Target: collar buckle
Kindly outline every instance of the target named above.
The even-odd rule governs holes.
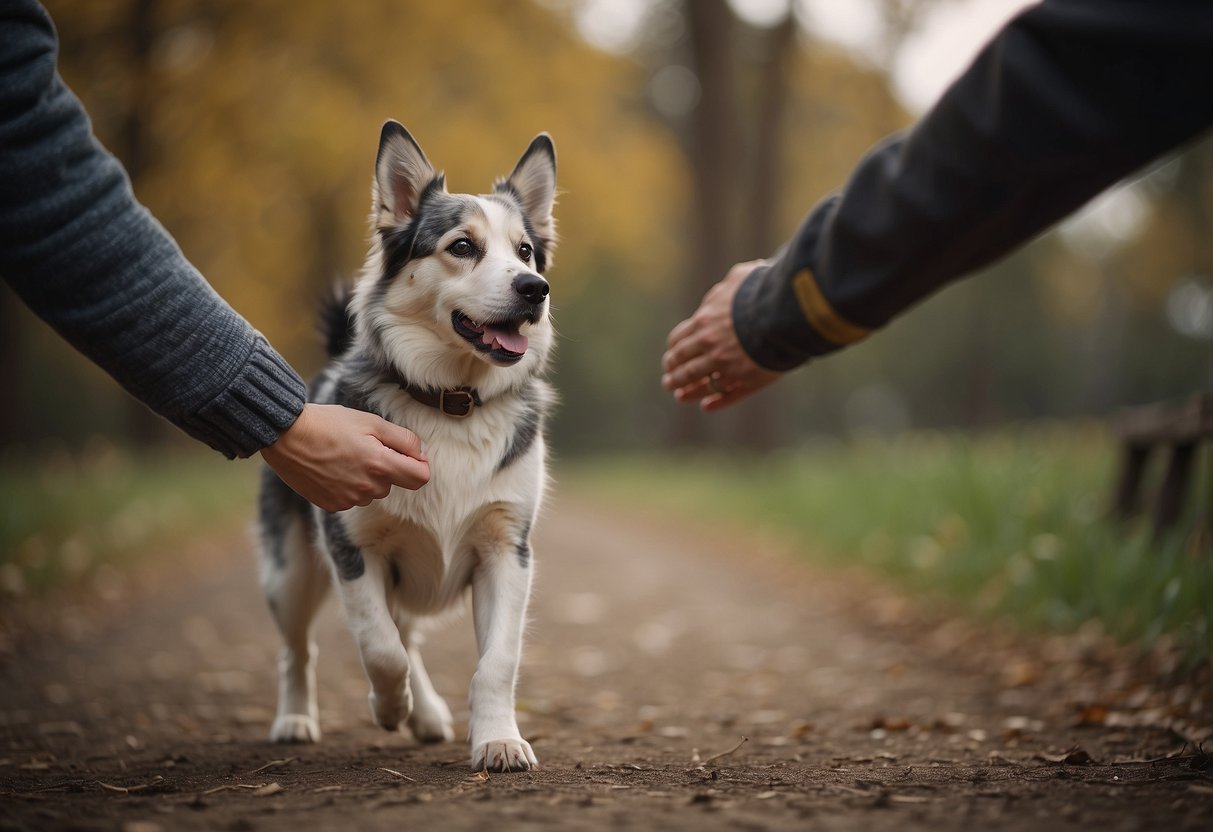
[[[480,402],[475,392],[466,386],[452,390],[440,390],[438,398],[438,409],[445,414],[457,418],[465,418],[469,416]]]

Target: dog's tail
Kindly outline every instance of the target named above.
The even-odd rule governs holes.
[[[321,300],[318,327],[325,343],[327,357],[336,358],[346,353],[353,340],[354,315],[350,305],[353,289],[349,283],[342,282],[334,285],[331,292]]]

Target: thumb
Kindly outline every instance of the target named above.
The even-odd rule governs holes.
[[[371,432],[384,446],[399,453],[423,462],[428,461],[423,449],[422,443],[418,436],[408,429],[382,419],[375,416],[377,421],[373,426]]]

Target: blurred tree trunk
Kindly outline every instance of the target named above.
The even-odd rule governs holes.
[[[1177,179],[1177,186],[1180,202],[1190,218],[1189,223],[1194,232],[1193,239],[1195,244],[1193,272],[1207,280],[1213,280],[1213,225],[1213,142],[1205,141],[1184,155],[1180,174]],[[1205,389],[1213,391],[1213,348],[1206,352]]]
[[[128,65],[129,97],[114,152],[124,165],[135,189],[148,168],[151,145],[149,117],[154,105],[155,71],[153,65],[153,54],[156,38],[156,0],[131,0],[127,16],[125,52]],[[168,434],[166,423],[139,401],[127,396],[122,420],[125,440],[133,445],[149,446],[163,442]]]
[[[1122,269],[1117,254],[1113,252],[1099,258],[1096,267],[1099,272],[1099,294],[1096,312],[1086,332],[1085,347],[1086,371],[1083,375],[1082,392],[1082,407],[1088,415],[1102,416],[1108,414],[1120,400],[1124,369],[1123,355],[1126,329],[1128,321],[1128,306],[1125,296]]]
[[[777,224],[779,214],[789,92],[788,76],[790,63],[797,46],[797,22],[790,5],[783,20],[766,34],[763,62],[757,75],[757,108],[749,143],[751,171],[747,192],[741,203],[744,207],[743,223],[745,234],[743,258],[769,257],[782,241]],[[762,451],[771,450],[786,443],[789,426],[784,414],[788,412],[789,393],[785,387],[778,384],[735,406],[730,413],[729,433],[733,444],[739,447]]]
[[[965,325],[968,331],[966,347],[967,371],[962,381],[964,388],[961,400],[963,427],[972,430],[984,428],[997,421],[994,404],[993,354],[996,349],[991,342],[993,337],[991,330],[995,315],[990,305],[988,292],[975,292],[969,317]]]
[[[689,262],[689,273],[684,283],[683,306],[689,312],[697,307],[707,289],[720,280],[735,261],[734,227],[736,183],[739,165],[738,112],[735,90],[735,52],[733,38],[733,16],[724,0],[685,0],[683,7],[688,30],[692,58],[701,88],[701,97],[691,116],[689,151],[693,180],[693,236],[695,248]],[[708,438],[708,425],[696,408],[685,407],[678,410],[674,425],[673,443],[680,445],[700,444]]]

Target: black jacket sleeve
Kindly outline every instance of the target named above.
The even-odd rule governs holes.
[[[772,370],[786,370],[860,339],[939,287],[996,260],[1069,213],[1108,186],[1213,124],[1213,4],[1204,0],[1045,0],[1010,21],[915,127],[878,145],[863,159],[841,191],[815,207],[782,253],[747,277],[734,301],[734,321],[742,346],[756,362]]]
[[[0,274],[31,309],[144,403],[193,436],[231,457],[247,456],[274,442],[302,411],[305,392],[303,381],[267,341],[213,291],[163,228],[135,199],[122,166],[95,140],[85,110],[56,73],[57,40],[49,17],[34,0],[6,0],[0,7]]]

